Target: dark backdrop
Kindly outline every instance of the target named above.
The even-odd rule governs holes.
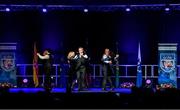
[[[142,64],[157,64],[158,60],[157,47],[159,42],[168,43],[180,43],[180,12],[172,12],[166,13],[162,11],[140,11],[122,12],[118,11],[114,12],[91,12],[85,13],[82,11],[50,11],[47,13],[43,13],[39,11],[29,11],[7,12],[0,12],[0,42],[18,42],[18,55],[17,59],[18,63],[32,63],[33,47],[33,43],[37,42],[38,49],[41,53],[44,49],[48,48],[52,49],[55,59],[55,63],[66,62],[66,56],[68,51],[77,49],[80,45],[86,48],[87,52],[91,58],[91,63],[99,63],[103,52],[103,49],[107,47],[111,49],[116,53],[116,44],[118,44],[118,48],[120,55],[120,64],[137,64],[137,58],[138,42],[141,42],[142,60]]]

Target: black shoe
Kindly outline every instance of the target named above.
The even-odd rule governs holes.
[[[71,86],[71,91],[75,90],[74,89],[74,86]]]
[[[111,86],[110,91],[113,91],[114,89],[114,87],[112,87]]]
[[[102,88],[102,91],[106,91],[106,88]]]
[[[49,93],[53,90],[51,88],[45,88],[45,92]]]
[[[88,91],[88,88],[83,88],[83,91]]]
[[[82,91],[82,88],[78,88],[78,91]]]
[[[71,88],[71,91],[74,91],[74,88]]]

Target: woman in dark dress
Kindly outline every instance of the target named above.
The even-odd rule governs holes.
[[[74,78],[75,80],[76,72],[76,63],[75,56],[75,52],[71,51],[69,52],[67,57],[70,68],[69,69],[68,76],[67,89],[66,87],[67,93],[71,93],[72,89],[73,90],[75,83]]]
[[[51,91],[52,87],[51,86],[51,74],[52,62],[52,58],[51,53],[47,50],[46,49],[43,53],[43,55],[40,55],[38,52],[37,54],[40,59],[43,60],[43,65],[45,76],[44,87],[46,91]]]

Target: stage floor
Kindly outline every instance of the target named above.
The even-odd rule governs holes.
[[[125,88],[116,88],[112,91],[108,91],[110,90],[108,88],[107,91],[102,91],[102,89],[100,88],[89,88],[86,90],[82,91],[78,91],[78,90],[76,87],[73,92],[72,90],[72,93],[104,93],[109,92],[120,93],[129,94],[131,93],[131,89]],[[10,88],[9,92],[12,93],[24,92],[25,93],[33,93],[42,92],[46,91],[42,88]],[[54,93],[66,93],[66,88],[53,88],[51,92]]]

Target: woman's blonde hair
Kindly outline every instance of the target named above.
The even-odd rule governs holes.
[[[43,55],[49,55],[50,54],[48,50],[45,50],[43,53]]]
[[[67,59],[71,59],[75,56],[75,52],[74,51],[70,51],[68,54]]]

